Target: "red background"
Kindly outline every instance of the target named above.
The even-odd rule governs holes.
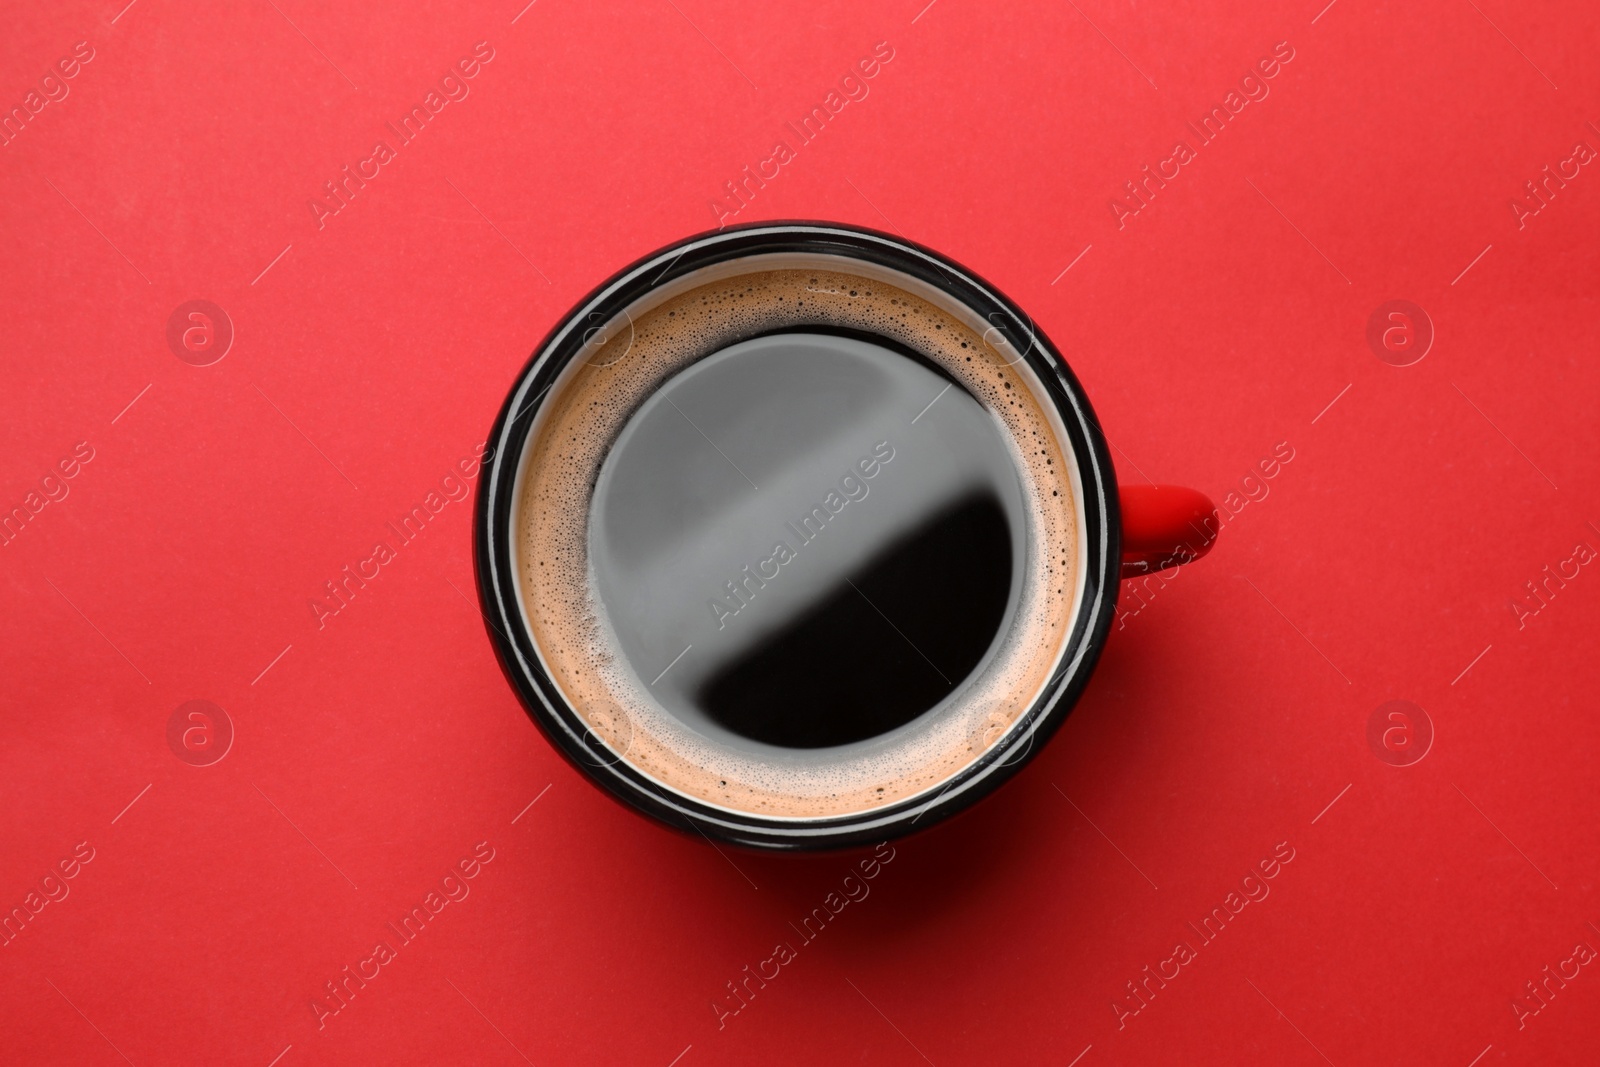
[[[1150,7],[1099,0],[1006,9],[966,1],[741,5],[722,0],[651,0],[609,12],[560,0],[347,5],[103,0],[6,6],[0,102],[12,107],[80,39],[95,57],[0,153],[0,506],[14,508],[79,441],[95,455],[0,553],[1,907],[19,907],[81,840],[95,856],[0,952],[7,1062],[753,1063],[1593,1063],[1600,976],[1587,966],[1519,1028],[1513,999],[1582,941],[1600,949],[1595,697],[1600,574],[1585,566],[1530,616],[1510,607],[1527,582],[1600,539],[1595,308],[1600,175],[1589,165],[1521,228],[1509,201],[1581,140],[1600,148],[1600,19],[1591,5],[1347,0]],[[535,342],[581,295],[627,261],[717,222],[709,202],[882,40],[894,59],[736,217],[830,219],[899,231],[972,267],[1022,304],[1069,357],[1097,407],[1125,479],[1191,484],[1222,500],[1281,441],[1295,452],[1204,561],[1128,609],[1080,706],[1038,761],[973,812],[899,844],[865,900],[853,903],[720,1030],[713,1004],[840,883],[853,858],[721,854],[611,803],[554,755],[503,682],[473,603],[469,506],[455,502],[322,629],[307,604],[476,447]],[[495,50],[469,89],[320,230],[308,203],[481,40]],[[1122,230],[1108,201],[1285,39],[1295,59]],[[496,851],[470,887],[320,1030],[312,1001],[482,840]],[[1281,841],[1295,850],[1270,887],[1120,1030],[1115,1002]],[[1438,336],[1419,364],[1380,362],[1364,338],[1371,311],[1402,297],[1426,309]],[[224,307],[237,335],[221,362],[195,368],[168,350],[167,317],[197,297]],[[168,718],[191,698],[225,708],[237,738],[220,763],[191,767],[167,745]],[[1437,734],[1422,762],[1392,767],[1367,743],[1368,717],[1391,698],[1421,705]]]

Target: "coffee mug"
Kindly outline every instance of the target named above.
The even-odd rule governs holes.
[[[587,777],[639,812],[711,839],[774,850],[860,846],[926,827],[974,803],[1019,770],[1057,729],[1084,688],[1112,624],[1119,577],[1191,562],[1211,545],[1215,511],[1202,493],[1173,487],[1118,488],[1104,439],[1084,392],[1057,351],[1021,310],[969,270],[901,238],[835,224],[777,223],[730,228],[687,239],[633,263],[584,298],[538,346],[494,422],[476,509],[475,564],[487,630],[508,679],[536,724]]]

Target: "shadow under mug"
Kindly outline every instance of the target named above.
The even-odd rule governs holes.
[[[743,846],[781,850],[839,848],[873,843],[928,827],[985,797],[1033,758],[1062,722],[1083,690],[1108,637],[1120,579],[1190,562],[1209,549],[1215,528],[1212,502],[1192,489],[1150,486],[1118,488],[1104,438],[1084,391],[1056,349],[1024,312],[985,281],[939,254],[899,238],[840,224],[769,223],[730,228],[690,238],[651,254],[619,272],[580,301],[540,344],[512,388],[487,440],[492,457],[478,490],[474,547],[479,593],[489,635],[505,674],[530,716],[562,754],[596,784],[634,809],[680,830]],[[517,567],[522,462],[552,388],[591,343],[597,328],[666,288],[760,257],[781,261],[784,256],[814,257],[921,286],[984,327],[983,338],[1012,365],[1025,363],[1035,400],[1050,411],[1055,435],[1074,472],[1078,527],[1077,595],[1067,634],[1037,695],[975,758],[930,787],[876,807],[813,817],[769,816],[710,802],[648,774],[613,748],[557,683],[530,625]],[[710,360],[734,347],[725,343],[700,358]]]

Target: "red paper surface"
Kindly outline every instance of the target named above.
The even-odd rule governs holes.
[[[1600,1005],[1595,756],[1600,550],[1595,306],[1600,169],[1575,157],[1600,149],[1600,19],[1591,5],[1473,2],[1127,5],[1098,0],[1046,5],[646,2],[612,10],[554,0],[373,6],[108,0],[10,6],[0,38],[0,104],[19,107],[0,150],[0,507],[24,509],[2,546],[0,903],[14,918],[0,953],[1,1059],[17,1063],[939,1063],[1593,1063]],[[474,603],[469,504],[447,496],[536,341],[581,295],[627,261],[721,220],[830,219],[904,233],[970,266],[1017,300],[1066,354],[1093,397],[1124,479],[1190,484],[1239,507],[1208,559],[1133,596],[1084,699],[1047,751],[990,801],[894,849],[812,941],[800,930],[862,857],[722,854],[623,810],[556,757],[502,681]],[[1435,337],[1421,362],[1394,367],[1367,342],[1368,317],[1391,299],[1423,308]],[[324,589],[436,490],[439,513],[334,614]],[[221,360],[195,367],[167,341],[168,318],[192,299],[221,307],[235,336]],[[793,156],[734,213],[723,183],[764,168],[781,140]],[[443,106],[409,144],[388,129],[432,91]],[[407,943],[389,927],[436,892],[443,908]],[[838,90],[825,131],[804,144],[789,127]],[[1142,204],[1125,190],[1147,167],[1173,175]],[[345,166],[374,176],[313,210]],[[1228,121],[1210,144],[1191,129],[1216,105]],[[194,699],[222,708],[208,720],[171,719]],[[1192,929],[1219,906],[1228,920],[1213,941]],[[472,78],[440,83],[482,41]],[[1274,77],[1239,85],[1276,48]],[[879,50],[871,79],[840,80]]]

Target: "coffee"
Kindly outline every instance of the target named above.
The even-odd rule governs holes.
[[[932,286],[852,259],[786,252],[736,260],[673,280],[610,321],[591,323],[589,341],[548,389],[519,465],[513,536],[524,616],[548,677],[618,759],[680,793],[724,809],[768,817],[812,819],[869,811],[936,788],[982,755],[1035,702],[1058,665],[1083,592],[1082,490],[1059,421],[1015,344]]]

